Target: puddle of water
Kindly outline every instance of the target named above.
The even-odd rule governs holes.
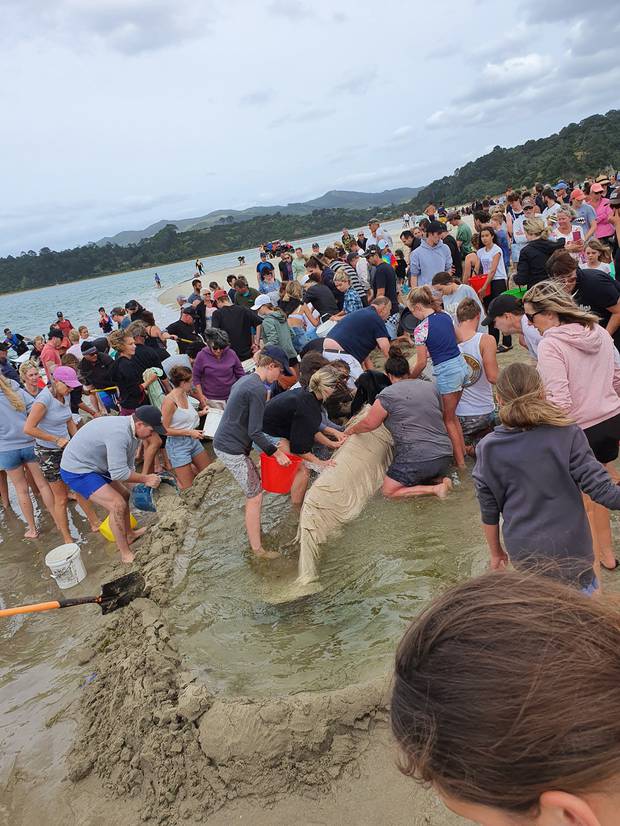
[[[378,496],[369,502],[359,518],[346,527],[346,533],[330,541],[323,549],[321,572],[322,591],[289,604],[272,604],[297,576],[297,557],[267,563],[249,560],[243,527],[243,504],[225,475],[219,478],[205,504],[198,536],[186,552],[185,575],[172,601],[172,619],[181,649],[191,665],[212,688],[230,694],[262,694],[334,688],[382,675],[390,668],[398,640],[408,623],[445,583],[453,582],[483,570],[487,560],[473,488],[469,474],[445,503],[431,497],[391,503]],[[262,516],[269,546],[278,545],[278,537],[295,535],[288,498],[270,496],[265,499]]]

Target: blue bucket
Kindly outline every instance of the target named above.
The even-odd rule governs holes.
[[[133,487],[131,494],[132,505],[139,510],[150,512],[156,512],[156,508],[153,496],[153,488],[150,487],[144,484],[138,484]]]

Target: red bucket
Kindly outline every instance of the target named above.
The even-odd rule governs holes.
[[[299,465],[302,460],[297,456],[287,454],[291,461],[290,465],[284,466],[280,465],[275,458],[264,453],[261,453],[261,478],[263,490],[273,493],[280,494],[288,494],[290,490]]]
[[[472,275],[469,279],[469,285],[478,293],[486,281],[487,275]],[[490,282],[486,289],[485,293],[485,297],[488,297],[490,294]]]

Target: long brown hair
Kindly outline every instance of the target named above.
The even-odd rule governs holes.
[[[546,399],[543,382],[535,366],[520,362],[516,362],[501,370],[496,382],[496,389],[499,400],[499,418],[506,427],[530,429],[541,425],[566,426],[572,423],[561,409]]]
[[[506,571],[492,572],[453,587],[431,603],[406,632],[397,651],[391,709],[392,730],[402,750],[402,773],[433,786],[449,797],[514,813],[535,813],[542,793],[555,788],[578,796],[592,790],[605,791],[606,782],[620,775],[620,718],[609,711],[620,703],[620,614],[617,605],[590,598],[550,578]]]

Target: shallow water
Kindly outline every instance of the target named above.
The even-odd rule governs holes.
[[[409,622],[441,587],[484,570],[486,555],[473,488],[468,472],[446,503],[430,497],[390,503],[378,495],[368,503],[361,517],[348,526],[345,534],[324,545],[321,570],[322,591],[289,603],[277,604],[287,594],[298,570],[295,549],[287,558],[273,562],[250,560],[243,529],[243,502],[224,473],[209,492],[196,536],[190,533],[172,607],[172,622],[176,625],[178,641],[192,668],[198,671],[212,688],[231,694],[262,694],[334,688],[380,676],[389,670],[399,638]],[[275,547],[294,536],[295,527],[288,497],[269,496],[264,500],[263,517],[267,546]]]

